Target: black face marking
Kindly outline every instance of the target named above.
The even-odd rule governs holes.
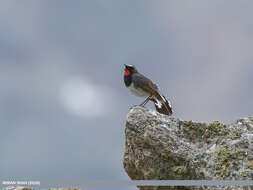
[[[126,65],[125,63],[125,71],[129,71],[131,73],[128,75],[124,75],[124,82],[127,88],[128,87],[131,85],[132,81],[132,74],[136,73],[137,72],[136,68],[132,65]]]
[[[128,87],[131,85],[132,81],[132,74],[131,74],[127,76],[125,74],[124,77],[124,82],[127,88]]]

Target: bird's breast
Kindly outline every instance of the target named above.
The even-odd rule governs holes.
[[[151,94],[145,91],[140,88],[136,88],[133,83],[133,81],[128,87],[129,90],[135,95],[141,97],[147,97]]]

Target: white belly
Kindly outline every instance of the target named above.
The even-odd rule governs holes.
[[[139,88],[137,89],[133,87],[133,83],[127,88],[135,95],[141,97],[143,97],[147,98],[150,94],[146,92]]]

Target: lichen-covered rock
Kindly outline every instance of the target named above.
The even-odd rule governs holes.
[[[194,179],[198,180],[202,179],[209,180],[213,179],[220,180],[224,179],[229,180],[234,180],[253,179],[253,118],[244,118],[226,126],[218,121],[207,124],[190,121],[183,121],[175,118],[160,114],[154,111],[139,106],[131,109],[127,116],[127,119],[125,132],[126,138],[124,160],[123,162],[125,170],[131,179],[140,180],[144,180],[189,179]],[[140,187],[140,189],[163,189],[166,187]],[[199,189],[192,187],[180,187],[183,189]],[[167,189],[180,189],[180,188],[171,188],[167,187]]]

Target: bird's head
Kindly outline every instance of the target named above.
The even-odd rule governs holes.
[[[137,70],[134,65],[130,65],[124,64],[125,68],[125,76],[128,76],[132,74],[137,72]]]

